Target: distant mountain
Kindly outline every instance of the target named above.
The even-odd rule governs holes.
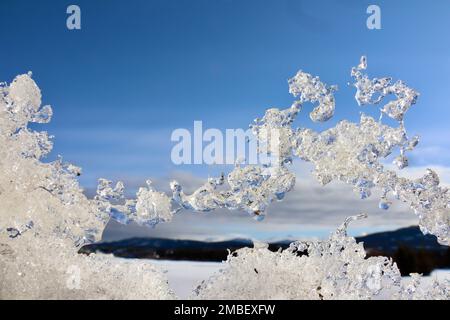
[[[80,253],[89,254],[97,251],[125,258],[137,258],[202,261],[221,261],[226,260],[228,253],[244,247],[253,247],[253,241],[246,239],[238,239],[216,242],[207,242],[191,240],[187,240],[152,238],[133,238],[124,240],[86,245],[80,249]],[[450,268],[450,247],[440,245],[437,241],[435,236],[429,235],[424,236],[417,225],[396,230],[371,234],[366,236],[356,237],[357,242],[363,242],[368,256],[387,256],[392,258],[398,265],[403,275],[412,272],[417,272],[427,274],[436,268]],[[287,248],[292,241],[287,240],[269,243],[269,249],[273,251]]]
[[[449,247],[441,245],[437,242],[437,238],[433,235],[424,235],[418,226],[413,226],[400,229],[394,231],[390,231],[375,233],[360,237],[356,237],[357,242],[363,242],[366,251],[375,250],[387,252],[395,252],[399,247],[404,246],[412,249],[432,251],[446,251]]]
[[[245,239],[236,239],[218,242],[207,242],[191,240],[168,239],[156,238],[133,238],[114,242],[109,242],[86,245],[80,249],[80,253],[88,254],[94,252],[111,253],[117,256],[128,258],[145,258],[162,259],[183,260],[206,261],[221,261],[226,259],[229,250],[233,251],[245,247],[253,247],[253,241]]]

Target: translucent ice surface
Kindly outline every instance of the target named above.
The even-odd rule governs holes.
[[[41,107],[41,92],[29,74],[16,77],[10,85],[2,84],[0,88],[0,266],[0,299],[169,299],[174,297],[162,272],[145,261],[129,261],[103,255],[94,255],[88,256],[77,254],[78,248],[82,244],[98,240],[109,217],[97,202],[86,198],[78,184],[77,176],[81,173],[80,169],[59,159],[46,163],[40,161],[52,148],[52,141],[46,132],[37,132],[27,127],[30,122],[49,122],[53,110],[48,106]]]
[[[263,117],[254,121],[251,128],[258,141],[258,152],[271,160],[256,166],[237,163],[232,172],[208,180],[192,194],[186,194],[177,180],[170,183],[171,196],[155,190],[150,180],[132,199],[125,198],[124,183],[100,179],[94,199],[86,198],[77,180],[82,170],[60,158],[47,162],[42,161],[53,148],[52,138],[46,131],[35,131],[29,127],[29,123],[48,123],[52,116],[52,107],[41,105],[41,93],[30,73],[18,76],[9,84],[0,83],[0,298],[86,298],[131,299],[135,298],[164,299],[175,298],[163,273],[147,261],[125,260],[104,255],[78,255],[80,245],[98,241],[109,218],[125,224],[133,221],[145,227],[171,221],[173,215],[186,209],[207,212],[220,208],[245,211],[258,220],[262,220],[272,201],[280,201],[295,186],[295,175],[289,170],[294,156],[314,164],[313,175],[324,185],[334,180],[351,185],[362,199],[370,197],[374,188],[381,190],[380,208],[388,210],[392,202],[397,200],[407,203],[418,217],[422,232],[436,235],[440,243],[450,245],[450,211],[448,190],[440,185],[439,176],[429,168],[420,179],[401,178],[397,172],[408,165],[407,153],[419,143],[418,136],[408,137],[402,117],[417,101],[418,93],[401,81],[394,82],[389,78],[369,78],[366,72],[368,59],[364,57],[351,73],[357,91],[355,97],[359,105],[383,104],[379,120],[363,114],[357,124],[344,120],[324,132],[316,132],[308,128],[293,128],[292,123],[305,104],[311,103],[313,107],[310,116],[313,121],[327,121],[334,115],[336,86],[328,86],[317,77],[300,71],[289,82],[289,90],[296,98],[290,107],[283,109],[269,108]],[[347,224],[355,217],[346,221],[328,240],[303,243],[294,242],[289,250],[273,253],[262,243],[251,249],[243,249],[230,256],[223,271],[202,283],[193,298],[249,298],[365,299],[382,298],[413,299],[418,298],[449,299],[449,282],[435,282],[425,288],[420,285],[420,277],[416,276],[405,286],[400,285],[400,272],[386,257],[366,258],[362,245],[346,235]],[[399,150],[394,161],[397,170],[387,170],[381,161]],[[382,114],[396,120],[399,124],[393,127],[383,123]],[[390,96],[394,100],[382,102]]]
[[[268,143],[267,132],[277,132],[275,142],[277,146],[276,160],[261,166],[237,166],[225,179],[211,180],[191,195],[185,196],[179,183],[173,182],[174,199],[181,207],[202,211],[208,211],[218,208],[240,209],[261,217],[270,203],[275,200],[281,200],[295,185],[295,176],[288,170],[294,156],[314,164],[313,175],[324,185],[335,180],[351,185],[362,199],[370,197],[374,188],[381,190],[380,208],[388,209],[392,200],[397,200],[407,203],[418,217],[422,233],[436,235],[440,244],[450,245],[450,202],[448,189],[439,185],[439,176],[429,168],[420,179],[413,180],[400,177],[397,171],[386,169],[382,161],[399,150],[394,162],[399,171],[408,165],[407,152],[413,150],[420,140],[418,136],[408,137],[403,121],[403,116],[417,100],[418,93],[399,80],[393,84],[390,78],[371,79],[364,73],[367,67],[367,57],[362,57],[359,65],[351,70],[351,74],[355,81],[354,86],[358,89],[355,97],[359,105],[382,103],[383,99],[391,95],[395,99],[387,103],[381,108],[381,112],[398,121],[398,126],[390,126],[382,122],[382,116],[379,120],[362,113],[359,123],[353,123],[346,120],[341,121],[333,128],[320,132],[307,128],[293,128],[292,124],[304,103],[320,103],[313,110],[310,115],[314,121],[326,121],[334,114],[335,102],[333,92],[338,88],[323,84],[318,78],[300,71],[289,82],[290,92],[298,99],[287,109],[272,108],[267,110],[263,118],[255,120],[251,127],[255,135],[262,144]],[[217,191],[217,185],[227,182],[229,189]]]
[[[291,244],[290,248],[283,251],[271,252],[265,244],[257,243],[254,248],[244,248],[230,254],[224,268],[200,285],[194,292],[193,299],[301,299],[322,300],[345,299],[384,299],[388,298],[405,299],[450,299],[450,285],[449,281],[440,283],[435,281],[425,287],[422,283],[419,275],[413,275],[412,282],[405,285],[401,285],[401,276],[396,264],[386,257],[374,257],[366,258],[362,243],[356,243],[354,238],[347,236],[346,231],[349,221],[365,216],[362,215],[348,218],[326,241],[304,242],[295,242]]]

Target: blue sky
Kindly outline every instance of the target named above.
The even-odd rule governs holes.
[[[301,69],[321,77],[324,82],[338,85],[340,89],[336,94],[337,107],[334,119],[325,124],[313,124],[305,111],[299,117],[298,124],[322,130],[345,118],[356,121],[361,111],[353,99],[354,89],[348,86],[350,68],[357,64],[362,53],[368,56],[369,72],[372,76],[390,76],[401,79],[421,93],[419,100],[406,116],[406,125],[411,134],[419,133],[423,139],[409,161],[412,166],[438,165],[444,167],[450,166],[449,118],[450,50],[450,5],[448,1],[385,1],[337,0],[317,1],[283,0],[272,1],[250,0],[185,1],[179,0],[139,0],[53,1],[1,0],[0,5],[0,34],[3,45],[0,51],[0,81],[11,81],[16,74],[33,71],[33,76],[43,93],[43,102],[54,107],[54,119],[44,128],[57,137],[51,159],[60,153],[66,160],[83,167],[82,184],[88,188],[95,187],[97,178],[123,179],[134,188],[150,177],[162,179],[176,172],[188,171],[197,176],[205,176],[224,169],[204,166],[174,166],[170,160],[170,133],[177,128],[192,128],[194,120],[202,120],[207,128],[245,128],[268,107],[287,107],[293,100],[288,92],[287,79]],[[66,28],[66,7],[71,4],[80,5],[82,15],[82,29],[71,31]],[[372,3],[381,7],[382,30],[368,30],[366,26],[366,9]],[[376,115],[376,107],[365,111]]]

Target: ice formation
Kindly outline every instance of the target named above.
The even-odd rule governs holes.
[[[99,240],[101,232],[110,218],[126,224],[132,221],[147,226],[170,221],[175,213],[184,209],[205,212],[220,208],[246,211],[260,221],[271,202],[281,200],[295,185],[295,176],[289,169],[294,156],[314,164],[314,176],[323,184],[336,180],[352,185],[362,198],[370,197],[372,188],[381,188],[380,208],[388,209],[392,198],[408,203],[418,216],[422,232],[436,235],[440,243],[449,245],[450,212],[448,190],[440,186],[437,174],[429,168],[421,179],[413,180],[400,177],[396,171],[386,169],[381,162],[399,147],[400,151],[394,162],[399,170],[407,165],[406,153],[417,145],[418,137],[408,138],[403,122],[403,116],[416,101],[418,93],[400,81],[393,83],[390,78],[371,79],[364,73],[368,62],[364,56],[359,65],[352,69],[358,105],[378,104],[390,94],[396,97],[381,108],[381,113],[398,121],[398,127],[391,127],[363,113],[359,123],[342,121],[332,128],[319,133],[307,128],[293,128],[292,124],[303,104],[309,102],[317,104],[309,115],[313,121],[327,121],[333,116],[335,108],[334,92],[338,87],[325,85],[319,78],[300,71],[289,82],[289,90],[297,99],[288,109],[269,108],[262,119],[256,119],[251,128],[259,143],[259,152],[272,156],[272,161],[261,165],[247,165],[239,164],[226,176],[211,178],[191,195],[185,194],[181,185],[174,180],[171,184],[171,197],[154,189],[150,180],[131,200],[124,197],[124,184],[100,178],[95,199],[87,199],[77,181],[82,169],[58,159],[51,162],[41,161],[52,150],[52,139],[46,132],[38,132],[29,127],[29,123],[45,123],[51,120],[52,110],[50,106],[41,107],[41,92],[29,74],[19,75],[11,84],[1,83],[0,88],[0,244],[0,298],[175,298],[161,272],[145,261],[129,261],[102,255],[81,256],[76,253],[81,245]],[[196,298],[316,298],[320,299],[347,298],[376,298],[383,294],[399,298],[448,298],[448,283],[436,283],[425,291],[418,287],[419,280],[416,276],[407,288],[400,287],[398,268],[384,257],[364,259],[363,247],[345,234],[346,222],[326,242],[293,243],[291,250],[271,254],[264,246],[252,249],[244,249],[229,257],[228,268],[199,287]],[[296,252],[306,250],[309,255],[299,257]]]
[[[137,298],[160,299],[169,299],[174,297],[162,272],[145,261],[130,261],[103,255],[77,255],[78,245],[98,240],[105,225],[109,218],[96,202],[87,199],[79,186],[76,178],[80,173],[80,169],[59,159],[46,163],[40,161],[52,148],[52,142],[46,132],[38,132],[27,127],[31,122],[44,123],[50,121],[52,110],[50,106],[41,107],[41,93],[29,74],[17,76],[10,85],[2,83],[0,87],[0,285],[0,299],[133,299]]]
[[[355,80],[354,86],[358,89],[355,97],[359,105],[381,103],[385,96],[394,95],[396,99],[387,103],[382,107],[381,112],[398,121],[398,127],[391,127],[367,115],[362,114],[359,123],[354,123],[344,120],[332,128],[319,133],[307,128],[292,128],[292,124],[305,101],[320,104],[309,114],[313,121],[327,121],[334,113],[335,103],[333,92],[338,89],[334,86],[329,87],[321,82],[319,78],[300,71],[289,82],[289,90],[295,97],[299,97],[290,108],[282,110],[274,108],[268,109],[262,119],[257,119],[251,126],[253,132],[261,143],[276,143],[278,147],[276,160],[268,165],[260,166],[251,165],[242,167],[238,165],[227,177],[228,189],[219,191],[216,186],[224,184],[224,178],[210,180],[202,187],[189,196],[183,194],[180,184],[172,182],[173,200],[184,208],[200,211],[209,211],[217,208],[240,209],[255,215],[258,219],[262,218],[267,207],[273,200],[281,200],[295,185],[295,176],[288,170],[294,156],[314,164],[314,175],[323,185],[336,180],[352,185],[362,199],[369,197],[373,188],[379,188],[383,194],[378,205],[383,209],[388,209],[390,205],[390,197],[407,203],[418,216],[420,228],[424,234],[430,233],[436,236],[441,244],[450,245],[450,202],[448,189],[439,186],[439,178],[433,170],[428,169],[422,178],[414,180],[399,177],[396,171],[386,169],[381,162],[398,148],[400,152],[394,161],[399,170],[407,166],[406,152],[412,150],[419,142],[418,136],[408,138],[403,121],[404,114],[417,101],[418,93],[400,81],[393,83],[390,78],[371,79],[363,72],[367,67],[367,57],[362,57],[359,65],[352,69],[351,75]],[[277,132],[275,142],[267,138],[267,132]]]
[[[257,243],[254,248],[243,248],[230,254],[224,268],[200,285],[194,292],[193,299],[234,299],[238,297],[242,299],[299,299],[320,300],[343,299],[384,299],[388,298],[407,299],[450,299],[450,282],[442,283],[435,281],[429,286],[421,285],[420,275],[414,275],[412,283],[402,286],[400,272],[395,263],[385,257],[375,257],[365,258],[365,251],[362,243],[357,243],[353,237],[347,236],[346,231],[349,221],[365,216],[361,215],[349,218],[327,240],[315,242],[295,242],[291,244],[290,248],[283,251],[273,252],[268,250],[268,246],[262,243]]]

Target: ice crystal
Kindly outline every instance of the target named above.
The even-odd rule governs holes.
[[[449,283],[440,283],[435,281],[429,286],[423,285],[417,275],[413,276],[412,283],[402,284],[400,272],[395,263],[385,257],[374,257],[366,258],[362,242],[357,244],[354,238],[347,236],[346,231],[349,221],[365,216],[362,215],[348,218],[326,241],[294,242],[287,250],[275,252],[268,250],[268,246],[257,243],[254,248],[244,248],[230,254],[224,268],[200,285],[193,293],[193,299],[305,299],[319,300],[342,299],[385,299],[391,297],[395,297],[399,299],[450,299],[450,288]]]
[[[10,85],[4,84],[0,86],[0,277],[0,299],[132,299],[136,298],[167,299],[174,297],[162,272],[144,261],[128,261],[108,256],[98,255],[85,256],[77,254],[77,247],[85,243],[98,240],[101,233],[109,217],[95,201],[88,200],[79,186],[76,178],[81,174],[81,169],[73,165],[63,162],[61,157],[54,161],[45,163],[40,160],[52,150],[52,142],[46,132],[36,132],[27,126],[32,122],[42,123],[50,121],[52,112],[49,106],[41,107],[41,92],[29,74],[16,77]],[[101,195],[106,197],[108,193],[120,194],[120,187],[111,192],[103,183],[104,188],[99,187]]]
[[[319,102],[318,106],[314,108],[309,117],[314,121],[319,122],[323,122],[328,120],[333,116],[335,108],[335,101],[333,93],[337,88],[336,86],[328,87],[323,83],[322,83],[318,77],[314,77],[310,74],[300,71],[293,78],[289,80],[289,92],[296,97],[300,97],[299,101],[300,103],[307,102]]]
[[[292,189],[295,182],[295,176],[284,167],[267,168],[263,168],[256,166],[238,166],[228,175],[227,180],[229,186],[229,190],[218,190],[218,187],[224,183],[224,179],[215,180],[211,179],[201,188],[197,190],[191,195],[185,195],[181,187],[176,181],[171,184],[173,192],[173,199],[185,209],[191,209],[197,211],[210,211],[217,208],[226,208],[232,210],[240,209],[254,215],[256,219],[261,219],[268,205],[275,200],[281,200],[286,192]]]
[[[147,226],[170,221],[174,214],[184,209],[206,212],[221,208],[246,211],[260,221],[271,202],[281,200],[295,186],[295,176],[289,169],[294,156],[314,164],[314,175],[324,185],[334,180],[350,184],[363,200],[370,196],[374,188],[381,189],[380,208],[388,209],[394,199],[406,202],[418,216],[421,230],[436,235],[440,243],[449,245],[450,212],[448,190],[440,186],[439,176],[429,168],[422,178],[414,180],[400,177],[397,171],[386,169],[381,161],[399,149],[394,163],[399,170],[408,165],[407,155],[419,142],[418,136],[408,138],[403,121],[404,115],[417,100],[418,93],[400,81],[394,82],[389,78],[371,79],[365,74],[367,59],[363,57],[358,66],[352,69],[358,105],[378,104],[390,94],[396,98],[381,107],[381,113],[398,121],[398,127],[391,127],[363,113],[358,124],[343,120],[332,128],[319,133],[307,128],[293,128],[292,124],[305,103],[316,104],[309,116],[314,121],[327,121],[333,116],[335,107],[334,91],[338,88],[322,83],[319,78],[300,71],[289,82],[289,90],[297,99],[286,109],[269,108],[261,119],[256,119],[251,128],[258,141],[258,152],[271,160],[259,165],[245,165],[239,162],[228,175],[208,179],[205,184],[189,195],[185,194],[181,185],[173,180],[170,185],[172,193],[171,197],[154,189],[150,181],[131,199],[125,198],[125,185],[100,178],[95,199],[88,199],[77,182],[81,169],[58,158],[48,162],[42,161],[53,148],[52,137],[45,132],[33,131],[28,124],[49,122],[53,113],[50,106],[41,106],[41,92],[29,74],[17,76],[11,84],[0,83],[0,252],[0,298],[174,298],[163,274],[144,261],[127,261],[102,255],[80,256],[76,251],[83,244],[99,240],[102,231],[110,218],[125,224],[132,222]],[[202,284],[197,291],[196,298],[246,298],[371,299],[385,296],[403,299],[448,298],[450,284],[433,282],[427,289],[420,285],[420,277],[414,275],[411,282],[402,287],[397,267],[385,257],[365,258],[363,247],[345,234],[349,218],[327,241],[292,243],[290,250],[272,253],[262,243],[251,249],[243,249],[230,256],[226,268],[219,274]],[[308,254],[299,256],[300,251]]]
[[[35,235],[23,235],[24,238],[14,239],[14,243],[0,237],[0,299],[174,299],[174,295],[168,286],[167,280],[161,271],[146,261],[142,260],[135,261],[118,258],[112,256],[92,254],[88,256],[78,254],[73,250],[69,250],[71,244],[56,238],[50,238],[42,239]]]
[[[351,74],[356,81],[354,85],[357,89],[355,97],[359,105],[372,104],[379,104],[383,98],[391,94],[395,96],[398,99],[386,103],[381,109],[382,113],[387,115],[395,120],[402,121],[405,114],[413,104],[415,104],[419,94],[413,89],[408,87],[400,80],[394,83],[390,77],[378,78],[371,79],[363,72],[367,67],[367,58],[363,56],[358,67],[353,68]]]
[[[367,67],[367,57],[362,57],[359,65],[353,68],[351,74],[355,81],[354,86],[358,89],[355,97],[359,105],[372,104],[380,104],[387,95],[394,95],[396,99],[384,105],[380,112],[399,121],[398,127],[392,127],[363,113],[358,124],[343,120],[332,128],[319,133],[309,128],[292,128],[292,124],[304,103],[308,102],[320,104],[311,112],[311,118],[316,121],[326,121],[333,115],[335,104],[333,93],[337,87],[324,85],[318,78],[301,71],[293,78],[289,80],[289,90],[297,99],[289,108],[282,110],[275,108],[268,109],[262,119],[256,119],[251,128],[258,140],[264,144],[274,142],[267,138],[267,132],[277,132],[277,161],[261,166],[238,166],[226,177],[229,189],[217,191],[217,186],[225,183],[222,178],[218,184],[210,181],[189,196],[184,194],[180,185],[172,182],[173,198],[181,207],[201,211],[209,211],[217,208],[240,209],[259,217],[263,216],[266,209],[272,201],[282,199],[295,185],[295,176],[288,170],[294,156],[314,164],[314,176],[324,185],[334,180],[350,184],[362,199],[370,197],[374,188],[381,189],[380,209],[389,209],[392,198],[408,203],[411,208],[419,217],[419,224],[424,234],[430,233],[436,235],[441,244],[450,245],[450,214],[448,189],[440,186],[436,173],[429,168],[423,178],[414,180],[400,177],[396,171],[386,169],[382,161],[399,149],[399,154],[393,161],[399,170],[408,165],[407,152],[413,150],[419,142],[419,136],[408,137],[403,121],[403,116],[416,101],[419,94],[401,81],[393,83],[390,77],[371,79],[364,73]]]

